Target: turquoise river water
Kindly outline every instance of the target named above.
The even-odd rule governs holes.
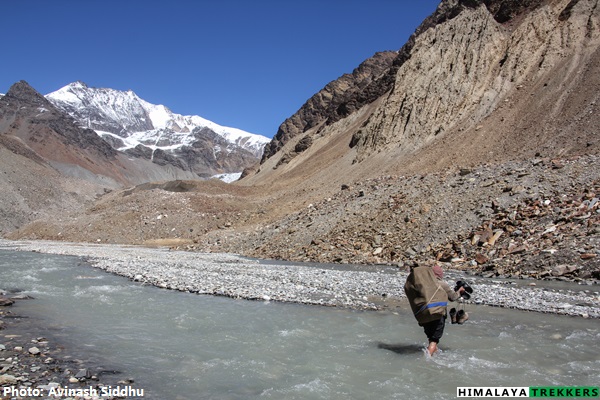
[[[84,359],[93,360],[135,379],[135,387],[144,389],[144,399],[455,399],[457,386],[597,386],[600,381],[599,321],[478,306],[469,306],[470,320],[463,325],[447,325],[441,344],[441,353],[432,358],[424,356],[425,337],[406,307],[400,307],[394,312],[355,311],[322,307],[240,300],[183,293],[146,286],[93,268],[77,258],[22,252],[0,251],[0,289],[21,289],[36,299],[15,304],[17,312],[39,322],[43,334],[54,342],[59,341]]]

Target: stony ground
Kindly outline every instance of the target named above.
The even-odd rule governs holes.
[[[238,232],[233,228],[214,231],[187,248],[212,251],[230,251],[261,258],[269,258],[301,261],[401,265],[415,261],[438,260],[450,267],[489,277],[524,277],[598,282],[600,275],[600,172],[597,155],[563,160],[541,159],[417,176],[389,176],[345,185],[333,196],[289,215],[273,224],[264,225],[250,232]]]

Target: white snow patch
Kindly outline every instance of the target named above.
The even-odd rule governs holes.
[[[234,173],[220,174],[212,176],[212,178],[219,179],[227,183],[230,183],[236,181],[240,178],[242,173],[240,172],[238,173]]]

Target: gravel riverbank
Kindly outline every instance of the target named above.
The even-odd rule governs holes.
[[[367,310],[393,308],[404,301],[403,287],[407,272],[390,266],[372,266],[356,267],[340,265],[295,265],[254,260],[231,254],[219,254],[176,251],[161,248],[37,241],[0,241],[0,248],[16,250],[77,256],[84,258],[94,266],[141,283],[186,292],[252,300],[289,302]],[[548,313],[594,318],[600,318],[600,294],[597,286],[562,283],[558,285],[540,281],[487,279],[469,276],[467,280],[475,287],[475,293],[469,302],[477,304]],[[451,282],[465,277],[460,271],[448,271],[446,279]]]

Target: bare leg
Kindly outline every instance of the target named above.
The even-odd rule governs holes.
[[[429,345],[427,349],[431,357],[434,353],[436,353],[438,349],[437,344],[436,342],[432,341],[428,343],[430,344]]]

